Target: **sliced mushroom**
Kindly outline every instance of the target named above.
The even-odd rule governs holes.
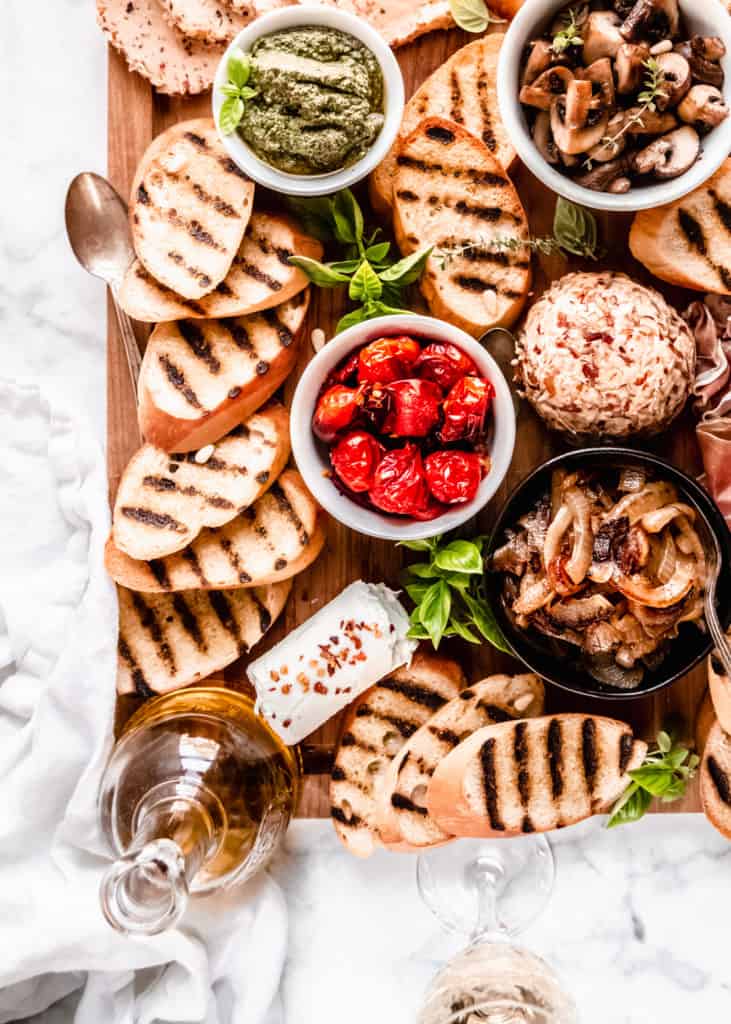
[[[634,93],[641,87],[645,72],[644,62],[649,59],[650,53],[649,47],[644,43],[631,43],[623,42],[616,52],[615,67],[617,78],[617,91],[623,95]]]
[[[590,14],[582,28],[581,33],[583,41],[582,57],[585,65],[590,65],[597,60],[606,57],[613,58],[623,41],[620,31],[621,19],[617,14],[611,11],[595,11]]]
[[[569,82],[566,94],[565,121],[568,128],[572,130],[581,130],[585,126],[591,110],[593,89],[591,81],[573,79]]]
[[[635,5],[636,0],[614,0],[613,9],[620,17],[623,21],[625,19]]]
[[[546,161],[550,164],[554,165],[559,163],[559,154],[551,130],[550,114],[546,111],[541,111],[536,118],[532,131],[533,140],[538,150]]]
[[[611,58],[605,57],[595,61],[581,72],[577,72],[577,77],[587,80],[597,86],[603,107],[610,112],[615,108],[616,103],[614,78]]]
[[[625,121],[628,125],[627,134],[634,135],[650,134],[654,135],[663,134],[673,130],[679,124],[676,116],[670,111],[663,112],[655,111],[638,106],[634,106],[625,110]]]
[[[632,157],[632,168],[639,174],[653,174],[660,180],[674,179],[684,173],[695,163],[700,151],[700,138],[694,128],[687,125],[657,139]]]
[[[625,122],[625,111],[618,111],[608,122],[606,133],[606,138],[602,140],[588,152],[589,159],[593,162],[605,163],[617,158],[625,151],[627,144],[627,134],[621,132]]]
[[[640,38],[652,42],[657,42],[667,37],[672,39],[677,36],[680,20],[680,14],[677,0],[637,0],[622,24],[620,31],[623,38],[628,41],[634,41]]]
[[[714,86],[703,84],[692,87],[678,107],[678,114],[683,121],[691,125],[699,132],[707,132],[727,118],[729,114],[729,109],[720,90]]]
[[[688,60],[691,70],[693,80],[698,83],[713,85],[717,88],[722,88],[724,81],[724,72],[719,62],[720,58],[710,55],[720,53],[721,47],[723,50],[722,57],[725,53],[725,47],[721,41],[713,37],[694,36],[689,40],[678,44],[675,48],[675,52],[679,53]]]
[[[584,598],[575,598],[557,602],[547,608],[547,614],[556,624],[572,628],[581,628],[597,621],[605,619],[612,615],[614,611],[614,605],[601,594],[595,594]]]
[[[657,64],[662,71],[663,81],[661,92],[657,97],[656,103],[659,110],[664,110],[677,106],[691,87],[691,71],[689,62],[679,53],[672,51],[661,55],[657,59]]]
[[[544,71],[532,84],[524,86],[521,90],[519,98],[521,103],[546,111],[550,111],[553,100],[560,95],[565,94],[574,78],[572,71],[564,66],[556,66]]]
[[[629,165],[627,158],[623,156],[602,164],[579,176],[574,179],[576,183],[583,187],[598,191],[608,191],[615,181],[626,178]]]
[[[524,68],[521,84],[523,86],[530,85],[546,70],[555,62],[555,55],[550,41],[543,39],[538,39],[532,43],[531,49]]]
[[[585,649],[588,654],[593,655],[610,652],[621,644],[621,635],[615,627],[609,622],[602,620],[589,625],[585,634]]]
[[[530,615],[544,606],[556,596],[545,576],[537,580],[533,577],[526,576],[521,587],[520,594],[513,606],[513,611],[517,616]]]
[[[572,127],[567,118],[567,103],[565,97],[556,97],[551,106],[551,127],[554,139],[559,149],[563,152],[572,155],[586,152],[601,140],[605,133],[608,121],[608,113],[598,108],[590,106],[586,120],[583,125]]]

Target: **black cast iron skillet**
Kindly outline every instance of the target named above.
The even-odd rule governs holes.
[[[692,623],[681,624],[677,638],[670,643],[667,655],[658,667],[646,670],[641,684],[633,690],[615,688],[599,682],[587,673],[576,648],[544,636],[536,630],[522,630],[513,624],[501,600],[504,574],[487,572],[487,586],[495,616],[513,652],[529,669],[557,687],[575,694],[613,700],[637,698],[665,688],[685,675],[710,653],[713,645],[709,634]],[[717,605],[722,626],[728,628],[731,618],[731,535],[719,510],[707,493],[688,475],[656,455],[628,448],[595,447],[570,451],[545,462],[530,473],[510,495],[497,518],[492,546],[494,550],[504,543],[506,529],[515,525],[520,517],[532,509],[540,497],[550,490],[551,474],[556,469],[609,471],[619,468],[635,467],[644,468],[656,479],[664,479],[674,484],[683,500],[697,511],[701,521],[717,538],[722,554]]]

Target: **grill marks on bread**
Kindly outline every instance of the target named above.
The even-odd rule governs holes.
[[[484,144],[456,123],[428,117],[403,141],[396,160],[394,226],[398,244],[405,254],[431,244],[437,251],[429,260],[420,286],[433,314],[445,318],[477,336],[494,325],[510,326],[520,314],[531,282],[530,255],[527,246],[493,252],[492,239],[507,237],[519,241],[529,239],[527,221],[520,200],[506,173]],[[445,259],[439,254],[452,249]],[[453,250],[468,247],[464,254]]]
[[[142,158],[133,183],[130,211],[133,242],[139,260],[156,280],[188,300],[198,300],[209,292],[226,277],[241,244],[251,213],[254,191],[253,182],[228,168],[228,157],[219,140],[212,119],[198,119],[173,126],[153,141]]]
[[[479,729],[442,760],[435,771],[427,795],[427,808],[439,824],[456,835],[510,835],[561,828],[607,810],[629,783],[627,771],[640,766],[646,752],[646,744],[633,740],[626,724],[597,716],[567,714],[498,724]]]
[[[727,838],[731,839],[731,738],[722,728],[717,720],[710,731],[705,746],[700,774],[701,797],[704,811],[712,825]]]
[[[275,403],[253,416],[236,431],[219,441],[207,461],[198,464],[194,454],[172,456],[148,443],[128,463],[119,486],[113,515],[113,535],[116,546],[132,558],[156,560],[186,547],[204,527],[221,527],[257,500],[284,468],[290,453],[288,412],[282,405]],[[188,560],[199,580],[203,580],[203,572],[191,549]]]
[[[197,590],[172,594],[141,594],[119,587],[120,629],[118,647],[118,689],[121,694],[133,692],[146,697],[193,683],[224,667],[250,651],[281,612],[290,589],[289,581],[253,590],[209,591]]]
[[[134,261],[126,272],[120,295],[121,306],[133,317],[144,322],[160,323],[186,318],[209,318],[236,317],[267,309],[292,299],[305,289],[308,282],[303,272],[289,263],[289,258],[296,253],[316,259],[322,258],[322,246],[318,241],[302,233],[291,219],[284,215],[256,212],[251,215],[243,239],[231,255],[227,272],[208,293],[198,298],[185,298],[172,287],[158,281],[139,260]],[[222,223],[239,224],[226,212],[216,208],[227,199],[201,187],[206,196],[206,203]],[[236,177],[237,168],[233,164],[227,175]]]
[[[111,576],[121,585],[150,593],[187,590],[195,588],[218,589],[258,586],[287,579],[306,568],[318,555],[324,542],[322,517],[318,507],[296,470],[285,470],[274,485],[242,512],[221,526],[204,528],[187,547],[165,557],[147,561],[132,559],[111,540],[107,545],[106,564]]]
[[[358,856],[369,856],[380,842],[377,808],[380,791],[392,760],[408,739],[429,720],[435,711],[454,698],[464,684],[464,677],[458,665],[450,660],[418,651],[409,668],[402,668],[361,695],[347,712],[332,774],[330,790],[331,813],[337,833],[348,850]],[[425,811],[414,806],[414,813],[421,816]]]
[[[496,92],[496,70],[499,51],[504,35],[495,33],[468,44],[451,57],[425,81],[406,106],[400,132],[400,139],[406,138],[425,117],[442,117],[460,125],[482,142],[503,168],[508,168],[516,155],[499,117]],[[383,161],[372,174],[370,180],[370,194],[374,207],[384,215],[394,204],[394,177],[397,172],[398,139]]]

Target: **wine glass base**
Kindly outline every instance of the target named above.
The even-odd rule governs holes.
[[[417,862],[417,882],[422,899],[444,927],[450,931],[473,936],[486,922],[480,922],[480,878],[488,875],[495,886],[495,907],[497,931],[507,936],[514,935],[525,929],[544,909],[551,895],[555,874],[555,865],[551,847],[544,835],[530,835],[507,839],[462,839],[422,853]]]

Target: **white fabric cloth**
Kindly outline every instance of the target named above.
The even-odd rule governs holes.
[[[51,409],[37,389],[0,380],[0,1024],[40,1014],[69,993],[84,988],[75,999],[75,1024],[147,1024],[156,1021],[201,1021],[212,1024],[282,1024],[277,992],[286,949],[287,915],[281,890],[267,875],[228,893],[194,901],[179,928],[153,938],[126,939],[108,927],[99,910],[98,886],[109,855],[97,825],[96,798],[100,777],[112,743],[117,609],[115,591],[103,568],[103,546],[110,525],[103,454],[88,431]],[[59,1019],[53,1010],[37,1019]]]

